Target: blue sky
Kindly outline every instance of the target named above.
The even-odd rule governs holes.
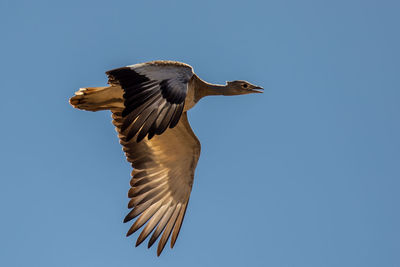
[[[400,83],[399,1],[116,1],[21,1],[1,0],[0,5],[0,54],[2,130],[0,134],[0,211],[0,266],[15,266],[291,266],[318,267],[333,266],[400,266],[400,193]],[[155,59],[170,59],[189,63],[203,80],[215,83],[243,79],[265,87],[265,94],[236,97],[210,97],[203,100],[188,114],[192,127],[202,143],[202,152],[186,217],[174,250],[167,248],[158,259],[154,248],[134,247],[135,237],[124,237],[130,225],[121,223],[127,212],[130,166],[125,160],[108,112],[91,113],[72,109],[67,100],[78,87],[105,85],[105,70]]]

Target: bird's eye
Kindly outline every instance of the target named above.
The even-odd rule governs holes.
[[[248,86],[248,84],[242,84],[243,89],[244,88],[247,88]]]

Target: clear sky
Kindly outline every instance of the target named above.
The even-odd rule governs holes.
[[[399,1],[342,0],[334,1],[231,1],[81,1],[25,1],[1,0],[0,7],[1,130],[0,135],[0,266],[22,266],[97,266],[238,266],[309,267],[400,266],[400,72]],[[121,223],[127,212],[130,166],[125,160],[108,112],[91,113],[73,109],[67,100],[80,87],[106,85],[105,70],[155,59],[179,60],[190,64],[202,79],[215,83],[243,79],[264,87],[266,93],[236,97],[210,97],[202,100],[189,114],[189,120],[203,147],[189,205],[180,235],[174,249],[166,248],[158,259],[154,248],[134,247],[137,236],[125,238],[130,225]]]

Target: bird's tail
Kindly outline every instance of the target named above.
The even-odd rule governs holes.
[[[71,105],[75,108],[91,111],[108,110],[114,110],[112,111],[120,110],[124,108],[123,90],[120,86],[111,86],[107,87],[94,87],[80,88],[76,93],[75,91],[75,96],[71,97],[69,101]]]

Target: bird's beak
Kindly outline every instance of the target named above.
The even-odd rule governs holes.
[[[263,90],[263,88],[259,86],[256,86],[252,88],[251,91],[251,92],[258,93],[263,93],[264,88]]]

